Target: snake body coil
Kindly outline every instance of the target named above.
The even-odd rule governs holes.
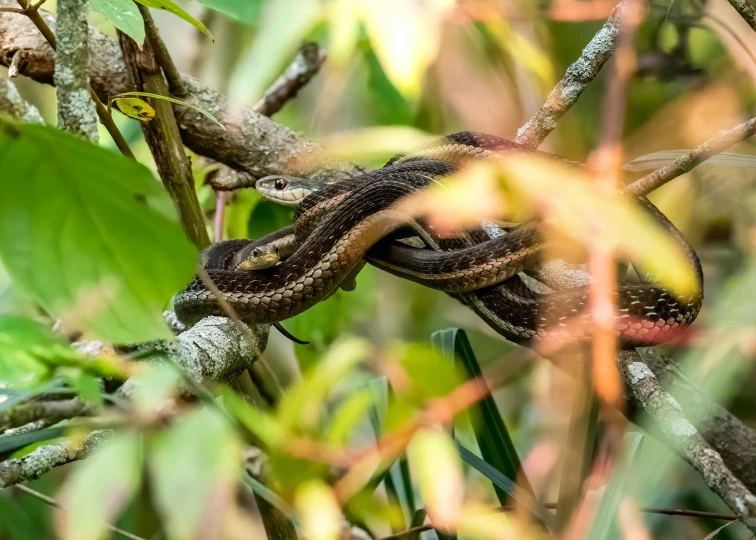
[[[468,232],[455,239],[437,241],[438,251],[413,248],[385,240],[379,241],[412,221],[392,210],[393,203],[455,171],[459,163],[471,158],[484,158],[514,150],[525,151],[514,143],[492,136],[466,132],[450,136],[428,150],[393,159],[385,168],[324,187],[302,199],[296,196],[288,202],[299,200],[292,237],[299,249],[282,264],[259,272],[240,273],[219,265],[207,270],[212,280],[241,316],[252,323],[276,322],[300,313],[332,293],[349,274],[355,272],[364,257],[377,266],[398,275],[447,292],[468,305],[492,327],[510,340],[524,342],[546,338],[571,339],[587,336],[591,330],[586,288],[570,289],[548,294],[535,294],[514,274],[538,264],[542,245],[536,224],[524,224],[498,240],[490,240],[481,229]],[[674,236],[685,251],[699,286],[688,298],[677,298],[669,291],[650,283],[619,283],[617,290],[618,313],[614,328],[624,346],[652,345],[669,339],[695,319],[702,301],[702,271],[696,254],[673,225],[644,197],[637,201]],[[205,315],[220,313],[214,297],[197,279],[176,297],[175,307],[178,316],[185,322],[193,322]]]

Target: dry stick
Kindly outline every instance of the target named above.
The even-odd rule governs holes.
[[[104,125],[123,155],[130,158],[134,158],[134,156],[120,131],[104,105],[94,91],[90,85],[90,93],[95,105],[100,122]],[[23,14],[29,18],[51,46],[53,50],[57,50],[57,44],[55,35],[39,13],[39,7],[43,4],[44,0],[32,5],[28,4],[28,0],[16,0],[23,9],[14,12]]]
[[[194,245],[201,249],[209,245],[210,241],[195,190],[191,164],[185,152],[172,106],[168,101],[148,98],[156,112],[151,122],[141,122],[143,133],[154,158],[160,176],[166,189],[177,207],[180,219],[185,232]],[[168,89],[151,47],[154,36],[146,40],[142,49],[127,35],[119,31],[119,38],[124,57],[136,90],[168,97]],[[146,32],[150,31],[149,25],[145,25]]]
[[[14,485],[15,488],[36,498],[51,506],[66,511],[55,499],[30,488],[24,485]],[[110,524],[104,524],[104,527],[113,532],[131,540],[146,540],[146,539],[114,526]]]
[[[753,30],[756,30],[756,10],[749,2],[749,0],[728,0],[732,7],[737,11]]]
[[[719,453],[710,446],[684,414],[678,402],[663,389],[654,374],[639,355],[634,351],[622,351],[619,355],[619,366],[624,378],[630,382],[635,397],[643,409],[660,428],[662,435],[670,446],[699,472],[708,485],[735,513],[752,532],[756,532],[756,498],[731,471],[724,462]]]
[[[562,79],[549,94],[544,104],[528,122],[519,130],[515,142],[530,148],[536,148],[557,126],[561,119],[577,100],[585,88],[596,76],[614,52],[623,19],[627,20],[628,10],[632,10],[635,0],[623,0],[613,10],[605,24],[584,49],[580,58],[569,67]]]
[[[712,157],[743,141],[756,133],[756,116],[728,130],[720,131],[712,138],[691,150],[668,165],[654,171],[623,188],[622,193],[634,196],[645,195],[651,192],[675,178],[690,171],[698,165]]]
[[[161,37],[148,8],[140,3],[136,3],[144,21],[145,27],[145,36],[153,50],[153,53],[158,63],[161,67],[165,75],[170,93],[178,97],[184,97],[187,91],[180,74],[174,63],[164,42]]]

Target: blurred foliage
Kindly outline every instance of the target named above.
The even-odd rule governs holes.
[[[424,524],[427,512],[438,526],[458,524],[460,536],[479,538],[540,538],[553,516],[540,502],[555,502],[575,389],[560,369],[499,338],[456,300],[366,267],[352,292],[342,291],[283,325],[310,346],[278,342],[264,353],[273,370],[294,369],[294,381],[277,404],[250,403],[230,388],[187,386],[174,368],[141,369],[130,408],[113,407],[119,428],[93,457],[30,484],[66,506],[55,514],[29,495],[12,490],[0,491],[0,538],[99,538],[107,521],[146,538],[261,537],[261,518],[270,533],[273,514],[281,531],[295,527],[300,537],[328,540],[343,527],[341,512],[379,537]],[[274,119],[329,146],[333,157],[355,159],[369,168],[381,166],[394,152],[408,152],[433,136],[468,129],[512,138],[603,23],[609,12],[598,4],[590,20],[556,20],[556,4],[528,2],[313,0],[138,0],[154,10],[161,33],[179,67],[244,104],[254,104],[306,39],[326,45],[330,56],[322,72]],[[66,338],[99,337],[117,343],[169,336],[161,315],[172,294],[191,278],[195,256],[159,183],[137,120],[115,116],[142,165],[121,158],[104,132],[100,149],[47,128],[0,123],[0,256],[5,270],[0,279],[0,410],[59,392],[101,403],[124,403],[95,377],[123,377],[123,365],[77,352]],[[653,4],[636,37],[638,75],[631,82],[624,131],[626,160],[658,150],[688,148],[741,120],[753,106],[753,35],[738,28],[725,2]],[[694,243],[706,270],[706,301],[695,342],[666,347],[711,394],[733,407],[747,425],[756,425],[751,388],[756,379],[753,363],[755,171],[704,166],[660,189],[652,198]],[[652,438],[628,431],[619,458],[603,481],[590,538],[620,538],[631,515],[656,538],[702,538],[722,524],[711,519],[638,514],[637,507],[659,506],[729,513],[693,471]],[[674,249],[626,205],[597,193],[579,173],[522,164],[505,177],[488,170],[492,187],[503,190],[513,214],[557,209],[561,228],[594,242],[589,223],[597,215],[615,224],[616,242],[629,256],[684,287]],[[596,146],[607,78],[605,69],[542,146],[547,150],[583,162]],[[224,238],[258,237],[291,223],[293,212],[246,190],[227,195]],[[142,18],[131,0],[91,0],[96,23],[112,36],[113,25],[141,42]],[[205,181],[219,166],[193,155],[199,199],[212,229],[216,197]],[[493,394],[463,412],[454,408],[472,378],[493,373],[498,382]],[[20,80],[18,89],[54,124],[54,91]],[[23,439],[0,436],[17,457],[64,433],[65,424]],[[603,444],[610,444],[614,419],[609,415],[596,425]],[[465,190],[451,187],[441,207],[463,206]],[[738,523],[721,531],[718,538],[748,538],[746,529]],[[248,456],[248,443],[262,448],[267,456],[262,465]],[[518,511],[506,514],[494,509],[512,502]],[[60,318],[65,336],[49,329]],[[422,531],[429,540],[449,532]],[[481,203],[497,203],[493,190]],[[748,142],[736,150],[753,153]]]

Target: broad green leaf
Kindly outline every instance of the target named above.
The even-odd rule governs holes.
[[[295,494],[294,503],[299,515],[304,537],[310,540],[337,540],[342,527],[343,518],[337,499],[331,488],[324,483],[316,480],[311,480],[301,485]]]
[[[163,210],[171,204],[162,187],[142,165],[54,129],[29,125],[14,125],[0,121],[0,156],[7,163],[0,182],[0,256],[12,280],[54,317],[61,319],[71,328],[79,328],[94,336],[114,342],[126,343],[170,336],[161,313],[172,295],[191,279],[196,258],[195,250],[186,238],[175,217],[168,217]]]
[[[31,388],[51,377],[58,368],[75,368],[99,375],[119,376],[124,375],[118,365],[106,359],[88,357],[77,352],[59,336],[54,334],[42,324],[22,317],[8,315],[0,317],[0,381],[13,386]]]
[[[151,121],[155,115],[155,110],[148,103],[143,100],[138,98],[121,97],[117,97],[112,99],[122,113],[130,117],[144,122]]]
[[[65,485],[62,503],[65,509],[57,512],[57,527],[60,537],[66,540],[96,540],[101,537],[105,529],[105,524],[114,521],[138,490],[141,478],[142,460],[141,438],[131,433],[120,433],[104,443],[92,456],[77,465]]]
[[[152,478],[153,496],[169,539],[188,540],[200,537],[218,537],[225,513],[234,502],[235,486],[241,470],[241,445],[230,423],[216,411],[206,407],[183,417],[170,429],[155,436],[150,445],[151,450],[150,469]]]
[[[209,112],[197,106],[178,99],[153,93],[133,91],[119,94],[111,98],[111,102],[115,101],[121,111],[125,114],[141,121],[149,121],[154,117],[155,113],[154,109],[143,100],[129,96],[141,96],[169,102],[191,108],[202,114],[220,127],[225,130],[225,125],[223,124]]]
[[[159,9],[167,11],[179,17],[193,25],[203,33],[212,39],[213,37],[210,32],[204,24],[192,17],[192,16],[171,0],[134,0],[147,7]]]
[[[529,512],[537,519],[548,526],[551,526],[554,520],[553,514],[549,511],[529,493],[517,486],[513,480],[507,477],[491,465],[460,444],[456,444],[456,448],[462,460],[480,473],[502,490],[506,492],[516,503],[524,508]]]
[[[268,86],[277,78],[285,64],[292,59],[307,34],[320,18],[321,6],[318,0],[270,0],[265,7],[259,32],[252,47],[242,60],[231,82],[230,97],[232,101],[244,104],[253,104],[263,95]]]
[[[256,25],[260,20],[262,9],[264,4],[264,0],[200,0],[198,1],[207,7],[231,17],[243,23],[251,25]]]
[[[419,490],[427,506],[427,511],[434,525],[444,529],[453,528],[458,518],[464,495],[464,484],[461,464],[454,444],[450,437],[440,429],[423,429],[415,435],[407,448],[407,454],[410,466],[417,481]]]
[[[470,412],[472,416],[473,430],[484,460],[495,467],[509,478],[520,478],[522,488],[532,493],[528,480],[524,475],[519,457],[493,397],[489,394],[485,398],[471,407]],[[432,334],[432,343],[445,356],[452,359],[457,358],[463,367],[468,379],[482,377],[482,371],[464,330],[456,329],[448,329]],[[494,485],[498,499],[502,506],[508,504],[507,493]]]
[[[141,45],[145,38],[144,22],[140,12],[133,0],[91,0],[90,5],[91,10],[101,15],[110,23],[123,32],[131,37],[137,43]]]
[[[416,98],[420,95],[424,75],[431,62],[436,58],[441,42],[441,33],[445,15],[455,6],[453,0],[428,0],[424,2],[407,2],[403,0],[385,0],[381,2],[366,0],[359,0],[362,18],[373,46],[388,76],[396,87],[407,97]]]
[[[392,357],[399,361],[411,380],[411,395],[422,403],[425,399],[445,396],[455,389],[461,381],[454,364],[448,361],[437,351],[425,344],[419,343],[397,345],[391,352]]]

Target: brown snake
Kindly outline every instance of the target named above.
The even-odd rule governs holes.
[[[379,241],[409,223],[408,217],[396,214],[394,203],[452,173],[463,160],[523,150],[512,142],[490,136],[466,132],[449,136],[429,150],[393,160],[386,167],[321,189],[305,198],[296,210],[294,233],[298,249],[280,265],[254,272],[239,272],[210,264],[208,274],[241,317],[255,323],[275,322],[297,315],[331,294],[366,258],[375,265],[426,285],[453,293],[502,335],[520,342],[550,337],[568,339],[589,335],[590,327],[585,287],[540,295],[529,290],[515,274],[537,263],[542,244],[535,224],[522,225],[500,239],[488,240],[482,230],[472,231],[456,239],[438,242],[443,251],[422,250]],[[687,256],[699,284],[691,296],[677,299],[672,292],[648,282],[619,283],[615,329],[624,347],[653,344],[670,339],[695,319],[702,302],[702,272],[697,256],[673,225],[645,197],[637,201],[677,239]],[[206,315],[221,314],[214,297],[198,279],[176,296],[175,307],[178,317],[185,322],[193,322]]]

